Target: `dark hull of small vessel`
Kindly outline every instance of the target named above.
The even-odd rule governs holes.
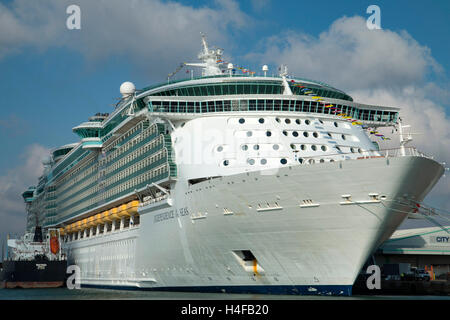
[[[3,267],[0,273],[0,287],[7,288],[44,288],[61,287],[65,285],[67,264],[67,260],[55,261],[51,261],[44,259],[37,259],[29,261],[19,261],[7,260],[3,261]]]

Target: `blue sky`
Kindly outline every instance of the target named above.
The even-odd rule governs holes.
[[[8,220],[11,231],[18,232],[25,224],[24,206],[21,202],[20,193],[26,186],[35,184],[39,169],[39,159],[48,149],[79,140],[70,129],[97,112],[112,112],[122,81],[132,81],[139,88],[163,81],[182,61],[195,61],[200,45],[199,30],[207,33],[209,44],[225,48],[225,55],[235,63],[259,71],[262,64],[267,63],[272,71],[280,64],[285,62],[295,75],[323,81],[348,92],[365,102],[384,104],[407,103],[405,112],[410,116],[410,121],[437,142],[431,147],[425,136],[418,139],[418,146],[437,156],[442,161],[450,162],[449,112],[450,28],[450,1],[276,1],[266,0],[237,2],[232,0],[214,1],[105,1],[13,0],[0,2],[0,89],[1,95],[0,142],[3,151],[0,160],[0,200],[8,204],[0,214],[1,222]],[[367,6],[377,4],[381,10],[381,29],[370,34],[364,27]],[[78,4],[81,9],[81,30],[68,30],[65,25],[67,17],[65,10],[69,4]],[[438,185],[441,191],[429,196],[433,204],[450,209],[448,178]],[[427,108],[426,123],[420,118],[421,108]],[[365,44],[366,38],[377,33],[370,45]],[[349,66],[341,65],[348,58]],[[351,43],[347,49],[342,43]],[[379,51],[376,57],[370,53]]]

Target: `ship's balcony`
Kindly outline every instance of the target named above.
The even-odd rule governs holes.
[[[81,142],[82,142],[82,148],[85,149],[101,149],[103,145],[101,138],[97,137],[89,137],[87,138],[83,138]]]
[[[91,122],[85,122],[77,126],[72,129],[74,133],[76,133],[81,139],[88,138],[96,138],[100,137],[102,128],[102,124],[103,123],[99,122],[89,121]]]

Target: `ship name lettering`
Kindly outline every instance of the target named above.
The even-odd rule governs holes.
[[[156,223],[167,220],[177,218],[181,216],[185,216],[189,214],[189,213],[186,207],[183,208],[177,209],[161,213],[154,216],[154,223]]]

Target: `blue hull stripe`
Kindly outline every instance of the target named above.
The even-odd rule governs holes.
[[[274,285],[234,286],[191,286],[169,287],[164,287],[142,288],[131,286],[118,286],[81,284],[82,287],[91,288],[97,288],[123,290],[163,291],[188,292],[217,293],[248,293],[252,294],[256,293],[261,294],[272,294],[305,295],[328,295],[351,296],[352,292],[352,285],[318,285],[314,286],[304,285]]]

